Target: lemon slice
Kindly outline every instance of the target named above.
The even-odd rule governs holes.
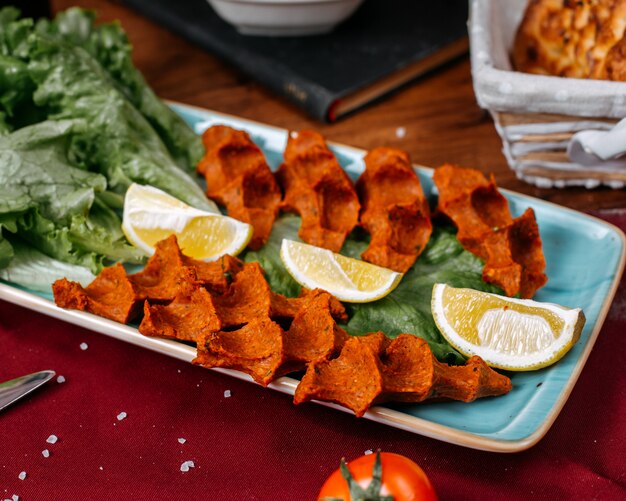
[[[288,272],[299,284],[310,289],[320,288],[327,291],[342,301],[358,303],[370,302],[384,297],[397,287],[402,278],[403,274],[356,259],[346,257],[322,248],[283,238],[280,252],[281,258]]]
[[[253,229],[250,225],[220,214],[216,207],[216,213],[196,209],[154,187],[132,184],[127,191],[124,203],[122,230],[130,242],[148,255],[153,255],[155,244],[173,234],[177,236],[179,245],[184,254],[199,259],[208,261],[215,260],[225,254],[236,255],[244,249],[252,237]]]
[[[184,202],[161,190],[155,187],[147,185],[141,185],[136,183],[132,183],[127,190],[124,202],[125,206],[129,204],[132,206],[150,206],[150,208],[167,210],[168,209],[195,209]],[[207,203],[210,208],[207,212],[220,215],[221,213],[218,207],[212,200],[207,198]]]
[[[449,343],[466,356],[479,355],[489,366],[514,371],[536,370],[552,364],[564,356],[579,338],[586,319],[581,309],[571,309],[554,304],[506,297],[470,289],[454,288],[444,284],[434,284],[432,296],[432,313],[438,328]]]

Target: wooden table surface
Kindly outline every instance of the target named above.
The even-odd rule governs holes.
[[[160,97],[207,108],[293,130],[308,128],[321,132],[328,140],[367,149],[383,145],[401,148],[409,152],[414,163],[435,167],[445,162],[478,168],[487,173],[493,173],[499,186],[581,210],[626,208],[626,190],[570,188],[566,189],[540,189],[517,179],[509,168],[501,151],[501,141],[488,114],[477,106],[472,87],[469,58],[452,63],[378,103],[333,124],[323,124],[308,117],[304,112],[272,93],[209,53],[193,45],[117,2],[102,0],[81,0],[80,6],[96,9],[99,21],[120,20],[134,47],[134,62]],[[52,13],[77,4],[69,0],[51,0]],[[405,136],[399,139],[395,132],[400,126],[406,130]]]

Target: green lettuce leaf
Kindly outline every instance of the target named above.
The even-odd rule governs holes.
[[[2,111],[0,111],[0,136],[8,134],[12,130],[11,127],[8,122],[6,114]]]
[[[9,241],[0,233],[0,270],[8,266],[15,257],[15,251],[13,247]]]
[[[11,245],[15,252],[15,256],[7,266],[0,268],[0,278],[9,282],[18,284],[29,289],[51,294],[51,285],[57,280],[63,278],[77,282],[86,287],[96,276],[82,266],[65,263],[44,254],[18,240],[14,240]],[[0,256],[2,253],[2,240],[0,240]]]
[[[69,120],[49,121],[26,127],[0,138],[0,214],[23,212],[29,209],[37,208],[43,217],[62,223],[69,223],[72,216],[85,214],[92,205],[96,191],[103,191],[107,184],[104,176],[73,167],[68,162],[68,151],[72,135],[85,129],[85,121]]]
[[[33,29],[34,23],[32,19],[26,18],[20,19],[20,11],[14,7],[5,7],[0,10],[0,54],[21,57],[28,51],[28,44],[27,40]]]
[[[83,119],[87,125],[84,131],[74,137],[74,150],[80,163],[91,170],[97,170],[106,176],[110,189],[123,193],[132,182],[153,185],[198,208],[210,209],[211,205],[198,183],[180,169],[172,159],[160,138],[144,117],[116,87],[108,75],[97,62],[83,49],[61,41],[34,34],[30,37],[31,45],[29,68],[37,87],[34,96],[35,105],[50,110],[49,117],[53,119]]]
[[[8,116],[14,116],[17,108],[24,102],[30,100],[35,87],[30,77],[27,65],[20,60],[14,57],[0,54],[0,110],[4,111]]]
[[[132,47],[126,34],[118,23],[106,23],[95,26],[95,13],[74,7],[58,14],[54,21],[40,20],[35,29],[50,36],[60,38],[73,45],[81,47],[94,57],[112,78],[123,93],[144,116],[156,131],[177,163],[185,169],[194,172],[197,164],[204,154],[204,150],[200,137],[193,132],[180,117],[161,101],[147,84],[143,76],[132,63]]]
[[[15,251],[9,240],[5,237],[7,233],[17,233],[17,214],[0,214],[0,269],[8,266],[15,256]]]
[[[142,253],[127,243],[121,231],[120,217],[95,194],[105,191],[106,183],[104,176],[73,166],[70,161],[73,137],[86,128],[83,120],[43,121],[0,137],[0,227],[4,238],[0,249],[0,265],[6,266],[15,253],[7,239],[12,234],[16,234],[47,255],[66,262],[84,266],[95,272],[100,270],[105,259],[138,262],[143,259]]]

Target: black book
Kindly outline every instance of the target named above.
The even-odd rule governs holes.
[[[205,0],[123,0],[127,5],[194,43],[214,53],[275,92],[285,97],[321,121],[333,121],[396,90],[436,67],[467,52],[467,0],[366,0],[352,16],[330,33],[324,35],[295,37],[274,37],[244,36],[218,16]]]

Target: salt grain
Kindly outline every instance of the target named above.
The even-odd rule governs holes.
[[[404,127],[398,127],[396,130],[396,137],[402,139],[400,138],[404,138],[406,134],[406,128]]]
[[[369,455],[373,454],[373,451],[371,450],[366,450],[365,452],[364,450],[364,455]]]
[[[46,441],[47,443],[54,444],[58,441],[58,437],[57,436],[53,434],[48,437]]]
[[[101,466],[98,468],[101,470],[103,470],[103,467]]]
[[[84,342],[80,344],[80,349],[84,351],[88,349],[88,344]]]
[[[19,496],[15,494],[13,495],[12,496],[12,501],[19,501]]]
[[[118,422],[126,418],[127,417],[127,413],[126,412],[122,412],[117,415]]]
[[[57,377],[57,383],[64,383],[65,381],[65,377],[61,375]]]
[[[231,391],[229,390],[225,390],[224,393],[224,397],[227,398],[231,397]]]
[[[50,455],[50,453],[48,449],[44,449],[42,452],[43,457],[48,458]]]
[[[188,472],[190,468],[196,467],[193,461],[186,461],[182,463],[180,469],[181,472]]]
[[[22,471],[18,476],[18,477],[20,480],[24,480],[26,478],[27,474],[25,471]]]
[[[181,444],[184,444],[186,441],[186,439],[184,438],[178,438],[178,442]]]

